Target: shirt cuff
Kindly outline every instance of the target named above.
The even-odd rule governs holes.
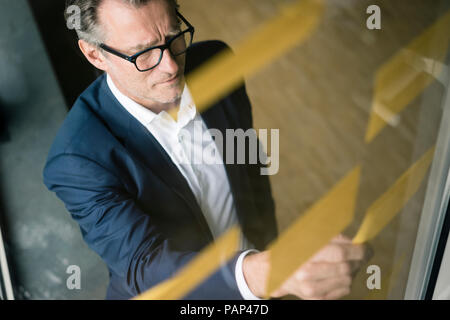
[[[243,273],[243,261],[246,255],[253,252],[260,252],[257,250],[252,249],[250,250],[244,251],[238,258],[235,269],[235,275],[239,291],[242,296],[244,300],[261,300],[263,299],[259,298],[252,293],[248,286]]]

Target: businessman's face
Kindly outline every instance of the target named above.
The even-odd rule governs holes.
[[[104,2],[99,9],[99,20],[106,38],[104,43],[115,50],[130,56],[152,46],[164,44],[166,40],[175,35],[180,31],[175,9],[166,0],[153,0],[138,8],[126,4],[119,0],[109,0]],[[105,52],[105,71],[110,75],[114,82],[122,92],[137,102],[147,107],[164,110],[179,102],[184,86],[185,54],[173,57],[169,50],[165,50],[160,64],[154,69],[144,72],[139,72],[133,64],[119,57]]]

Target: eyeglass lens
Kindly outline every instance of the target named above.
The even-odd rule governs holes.
[[[150,50],[138,56],[136,60],[136,65],[138,69],[142,71],[150,69],[158,65],[162,58],[163,52],[160,48]],[[177,56],[182,54],[186,52],[187,48],[191,45],[192,41],[192,36],[191,32],[184,32],[184,33],[173,39],[170,44],[169,50],[173,56]]]

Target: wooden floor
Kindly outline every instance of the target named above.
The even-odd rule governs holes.
[[[434,22],[445,10],[443,0],[397,0],[393,1],[365,0],[325,0],[326,9],[321,24],[306,42],[287,53],[246,80],[248,93],[253,105],[255,128],[280,129],[280,171],[271,178],[280,231],[285,229],[357,164],[362,165],[362,180],[357,203],[357,218],[345,233],[353,236],[367,208],[416,160],[435,143],[442,111],[440,107],[444,91],[443,86],[436,82],[431,85],[400,114],[400,122],[395,126],[389,126],[369,145],[364,140],[373,99],[374,75],[380,66]],[[269,0],[180,0],[181,11],[196,28],[196,40],[221,39],[233,47],[252,30],[268,19],[275,16],[279,5],[291,1]],[[372,242],[376,253],[370,264],[380,265],[383,274],[387,275],[401,255],[406,254],[398,276],[391,280],[389,298],[402,299],[426,187],[425,182],[417,194],[398,217]],[[366,8],[374,3],[381,7],[382,30],[368,30],[366,26]],[[350,298],[363,299],[369,293],[365,286],[366,274],[361,272]]]

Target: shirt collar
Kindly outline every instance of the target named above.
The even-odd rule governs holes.
[[[108,86],[115,97],[124,108],[135,118],[144,125],[148,125],[154,121],[161,121],[163,120],[175,122],[166,111],[163,111],[158,114],[139,104],[121,92],[116,86],[109,75],[107,73],[107,82]],[[180,106],[178,114],[178,119],[177,123],[179,127],[183,127],[188,123],[195,118],[197,112],[196,107],[187,85],[185,84],[180,103]]]

